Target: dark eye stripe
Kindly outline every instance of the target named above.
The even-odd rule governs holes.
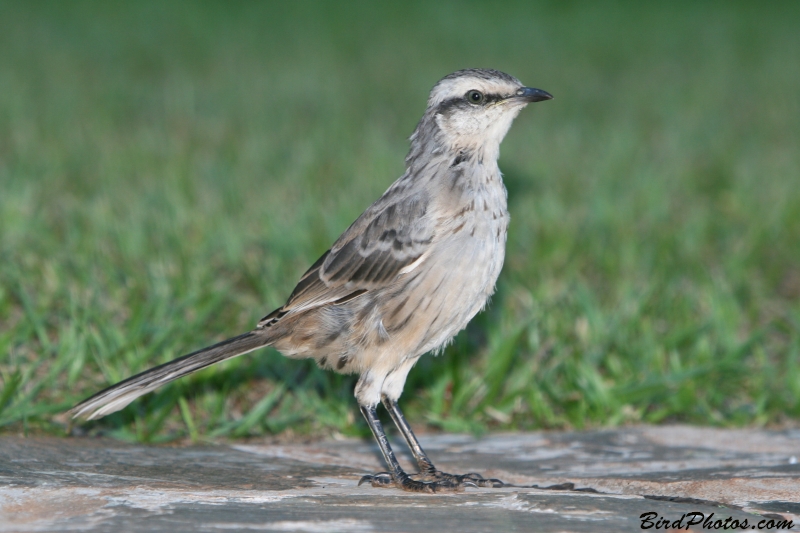
[[[440,103],[437,109],[437,113],[446,113],[455,108],[459,108],[470,109],[475,108],[476,104],[469,103],[465,96],[459,96],[461,97],[456,97],[445,100]],[[484,94],[484,98],[480,105],[484,105],[497,102],[505,99],[506,96],[495,94]]]
[[[495,94],[485,94],[484,97],[484,104],[493,103],[500,101],[505,99],[506,97],[501,95]]]

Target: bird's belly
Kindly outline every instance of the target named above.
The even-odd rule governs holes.
[[[504,261],[507,216],[496,219],[473,217],[469,225],[439,241],[430,250],[430,254],[412,270],[401,275],[395,283],[378,291],[370,292],[339,306],[325,306],[308,312],[303,322],[307,327],[292,330],[287,336],[288,341],[278,340],[273,345],[288,357],[315,357],[321,366],[340,372],[363,372],[369,369],[385,368],[387,372],[408,360],[443,347],[483,308],[491,295]]]
[[[474,228],[459,233],[440,245],[426,262],[428,267],[424,271],[425,280],[415,287],[416,306],[408,311],[414,324],[410,329],[414,336],[410,356],[415,356],[444,347],[484,307],[492,294],[504,261],[507,220],[474,220]]]

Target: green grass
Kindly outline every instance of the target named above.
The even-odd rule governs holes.
[[[528,108],[514,125],[501,151],[512,215],[506,264],[492,305],[439,357],[425,357],[411,373],[401,403],[413,425],[456,431],[576,427],[674,421],[716,425],[797,424],[800,415],[800,4],[716,2],[582,3],[403,2],[394,7],[360,3],[293,3],[8,2],[0,8],[0,432],[65,433],[64,410],[94,391],[138,371],[252,327],[256,320],[282,303],[305,268],[402,172],[407,139],[423,110],[428,90],[441,76],[459,68],[484,65],[504,70],[557,98]],[[172,384],[85,429],[148,442],[260,435],[365,434],[352,394],[353,380],[263,350]]]

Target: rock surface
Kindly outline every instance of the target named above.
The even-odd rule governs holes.
[[[639,531],[662,520],[685,527],[690,520],[713,515],[705,529],[746,521],[748,530],[792,519],[794,532],[800,529],[800,431],[723,430],[674,426],[577,433],[551,432],[496,434],[479,439],[449,435],[422,435],[421,442],[438,467],[452,473],[475,471],[516,485],[498,489],[469,489],[459,494],[413,494],[356,484],[362,475],[384,469],[376,446],[367,441],[333,441],[299,445],[237,444],[179,447],[132,445],[102,439],[0,438],[0,532],[57,531],[168,531],[172,533],[215,531],[345,532],[554,531]],[[651,512],[649,523],[640,516]],[[394,441],[397,452],[405,448]],[[408,455],[400,457],[410,466]]]

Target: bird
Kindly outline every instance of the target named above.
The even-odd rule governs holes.
[[[502,487],[503,481],[485,478],[478,473],[450,474],[437,469],[424,451],[398,405],[408,373],[423,354],[440,352],[488,302],[503,265],[508,224],[507,193],[498,164],[499,148],[515,117],[529,104],[554,98],[544,90],[524,86],[517,78],[498,70],[473,68],[450,73],[432,87],[423,116],[411,136],[403,174],[347,228],[334,244],[303,274],[285,304],[262,318],[251,331],[183,356],[119,382],[84,400],[69,411],[73,418],[97,419],[123,408],[137,398],[169,382],[219,362],[269,345],[288,358],[313,358],[321,368],[359,375],[354,391],[355,399],[383,455],[388,471],[363,476],[358,483],[425,493],[458,492],[467,487]],[[399,464],[376,412],[381,403],[406,441],[420,471],[409,475]]]

